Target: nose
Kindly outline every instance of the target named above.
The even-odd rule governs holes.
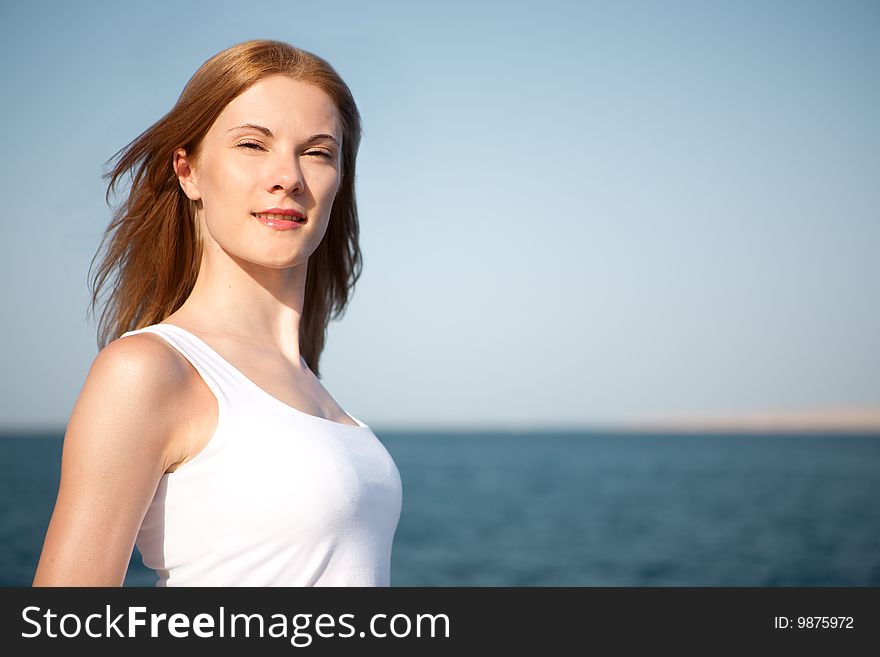
[[[304,188],[304,182],[301,168],[294,157],[280,155],[274,160],[267,183],[271,191],[283,190],[285,194],[301,193]]]

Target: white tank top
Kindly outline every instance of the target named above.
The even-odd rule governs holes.
[[[271,396],[195,335],[178,326],[160,323],[124,333],[121,337],[149,331],[162,337],[194,366],[218,401],[217,428],[202,451],[161,479],[135,540],[146,566],[157,571],[159,586],[390,586],[391,547],[402,507],[402,487],[399,473],[389,453],[367,425],[350,415],[358,426],[342,424],[302,412]]]

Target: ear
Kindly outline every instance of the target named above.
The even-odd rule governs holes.
[[[198,187],[198,183],[193,161],[189,157],[184,148],[179,148],[174,152],[173,159],[173,167],[182,189],[188,198],[193,201],[197,201],[201,199],[201,195]]]

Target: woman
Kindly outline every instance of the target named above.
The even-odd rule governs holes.
[[[368,426],[339,407],[317,378],[328,320],[341,315],[361,269],[354,179],[361,124],[348,87],[325,60],[281,42],[260,40],[239,44],[212,57],[194,74],[172,110],[124,149],[109,176],[108,196],[124,173],[131,173],[131,189],[104,236],[109,246],[94,276],[92,306],[112,279],[113,283],[100,325],[100,349],[78,398],[65,435],[59,492],[34,580],[35,585],[122,585],[135,543],[161,586],[389,585],[391,547],[401,508],[401,481],[393,460]]]

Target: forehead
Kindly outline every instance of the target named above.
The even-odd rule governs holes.
[[[337,108],[329,95],[315,85],[281,75],[273,75],[260,80],[230,102],[216,119],[212,130],[225,131],[232,127],[248,123],[269,127],[277,135],[288,134],[292,136],[307,132],[311,134],[324,132],[334,135],[341,144],[343,137]]]

